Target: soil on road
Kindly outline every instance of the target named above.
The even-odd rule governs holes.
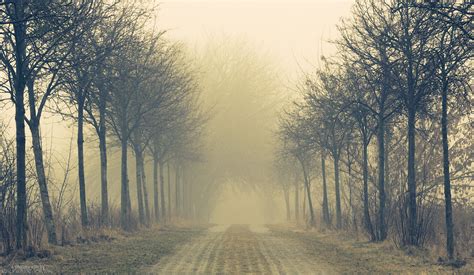
[[[273,233],[262,227],[256,227],[245,225],[233,225],[228,227],[220,226],[212,228],[205,234],[182,246],[172,255],[166,256],[148,271],[153,273],[172,274],[191,274],[195,273],[208,274],[225,274],[229,273],[236,274],[248,273],[283,274],[309,274],[322,273],[326,274],[334,272],[323,262],[318,261],[296,240],[289,238],[283,238],[278,234]]]

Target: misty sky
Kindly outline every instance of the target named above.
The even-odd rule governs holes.
[[[334,47],[324,42],[334,38],[337,33],[336,26],[342,16],[348,16],[353,0],[308,0],[304,1],[280,0],[209,0],[205,1],[193,0],[167,0],[161,2],[157,17],[157,27],[169,30],[168,35],[184,42],[191,46],[202,43],[211,37],[220,36],[235,36],[244,38],[264,52],[275,58],[285,74],[294,75],[302,68],[307,68],[312,64],[316,64],[317,58],[321,53],[327,55],[334,52]]]

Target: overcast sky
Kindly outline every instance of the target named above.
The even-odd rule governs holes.
[[[323,42],[334,38],[337,34],[336,25],[342,16],[348,16],[353,0],[308,0],[304,1],[286,0],[211,0],[204,1],[193,0],[166,0],[160,2],[156,23],[158,28],[163,28],[169,30],[169,36],[180,40],[192,46],[201,43],[212,36],[229,35],[247,39],[251,43],[272,55],[282,67],[286,73],[292,74],[299,70],[299,66],[306,68],[309,63],[315,64],[318,56],[322,53],[327,55],[335,51],[333,46]]]

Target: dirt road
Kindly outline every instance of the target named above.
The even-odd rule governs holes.
[[[148,228],[132,234],[115,234],[115,240],[60,247],[54,247],[53,256],[45,259],[33,258],[23,261],[0,262],[0,273],[95,273],[121,273],[202,274],[331,274],[337,273],[380,274],[474,274],[474,259],[467,259],[467,265],[459,269],[438,265],[435,259],[420,250],[403,251],[394,247],[392,242],[372,243],[362,238],[355,238],[344,232],[306,230],[290,225],[249,226],[243,225],[232,226],[170,227]]]
[[[155,273],[169,274],[198,273],[204,274],[229,273],[238,274],[242,273],[303,274],[333,273],[332,269],[326,264],[318,260],[302,247],[300,243],[293,239],[284,237],[268,230],[264,227],[258,227],[243,225],[234,225],[230,226],[219,226],[211,228],[204,234],[179,248],[176,252],[163,258],[148,271]]]

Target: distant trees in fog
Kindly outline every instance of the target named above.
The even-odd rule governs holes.
[[[359,215],[364,230],[372,241],[383,241],[391,234],[398,244],[421,246],[429,239],[438,200],[442,190],[444,205],[447,255],[451,261],[454,257],[454,235],[452,184],[453,174],[457,174],[455,190],[470,190],[465,195],[472,191],[472,164],[465,158],[471,149],[472,128],[468,122],[472,112],[470,104],[472,97],[472,70],[469,61],[472,57],[472,31],[465,22],[472,22],[471,4],[445,3],[415,5],[410,1],[372,1],[356,1],[350,18],[339,25],[340,37],[335,43],[340,51],[335,57],[322,59],[322,66],[313,74],[307,74],[299,88],[303,97],[289,107],[280,120],[281,151],[287,152],[289,159],[299,160],[302,153],[315,160],[320,158],[322,186],[313,192],[322,197],[322,219],[326,227],[334,225],[328,213],[325,157],[330,156],[333,161],[334,196],[333,209],[336,228],[350,227],[357,229]],[[457,205],[460,213],[473,204],[468,199],[467,204],[460,201]],[[346,186],[341,187],[341,171],[346,173]],[[348,207],[341,207],[341,198],[348,197]],[[310,224],[314,220],[310,212]]]

